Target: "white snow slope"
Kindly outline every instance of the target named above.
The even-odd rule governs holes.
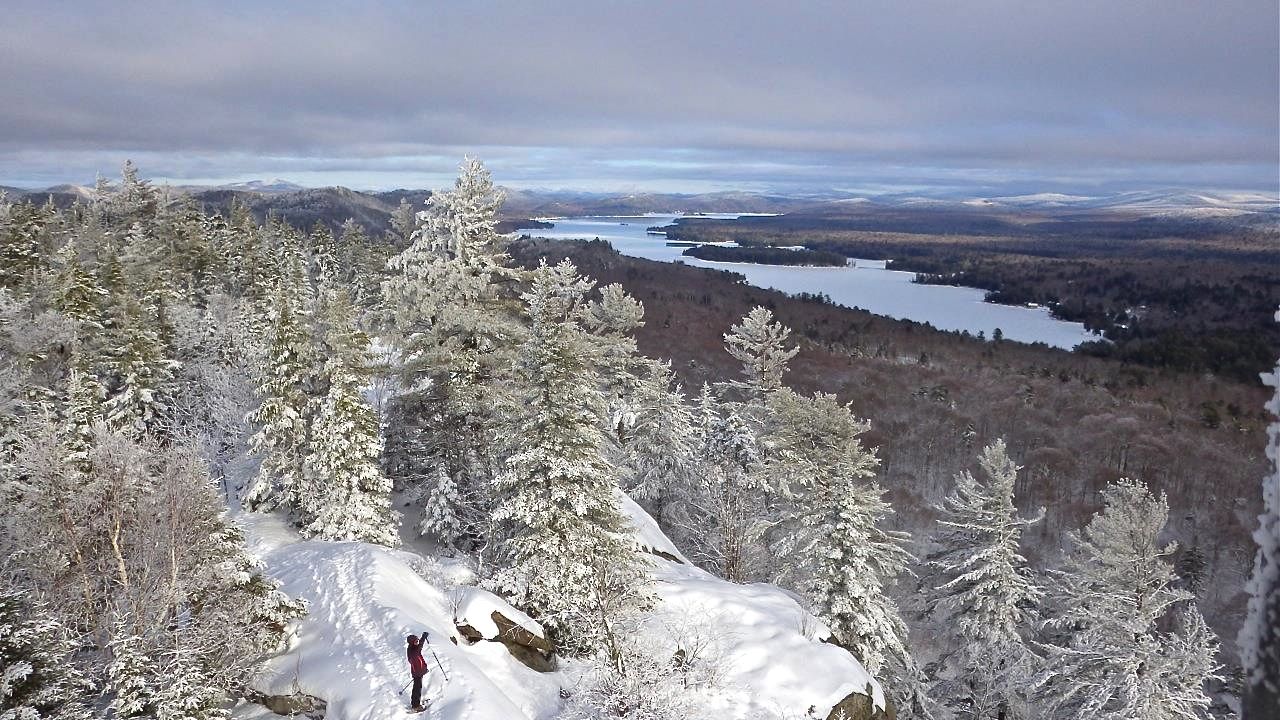
[[[277,516],[246,514],[239,516],[253,547],[288,594],[308,599],[310,607],[287,651],[271,660],[255,686],[268,695],[302,692],[326,699],[331,720],[379,720],[407,717],[408,692],[398,693],[409,680],[404,648],[406,635],[429,631],[436,658],[426,654],[431,670],[424,693],[431,703],[425,720],[550,720],[561,710],[560,688],[574,689],[583,670],[581,663],[561,662],[561,671],[540,674],[519,663],[497,642],[454,645],[454,617],[478,615],[495,608],[522,625],[538,630],[539,626],[495,596],[472,588],[473,573],[458,561],[355,542],[303,541]],[[644,619],[650,645],[694,653],[717,668],[718,682],[713,692],[723,700],[725,720],[763,711],[782,717],[825,717],[836,703],[871,683],[876,705],[883,707],[882,690],[849,653],[821,641],[830,633],[787,592],[768,584],[735,585],[687,564],[649,554],[654,550],[685,560],[648,515],[625,495],[620,503],[636,527],[637,549],[653,562],[655,607]],[[265,717],[257,706],[244,706],[235,713],[238,718]]]

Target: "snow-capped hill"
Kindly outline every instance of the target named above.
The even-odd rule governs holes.
[[[95,188],[86,186],[73,184],[61,184],[48,187],[40,193],[46,193],[72,195],[81,199],[90,200],[96,196]]]
[[[1047,192],[1023,195],[998,197],[982,200],[986,203],[1011,207],[1035,208],[1080,206],[1096,200],[1094,197]]]
[[[553,720],[563,708],[562,690],[573,693],[587,668],[582,662],[561,660],[553,672],[537,672],[519,660],[501,643],[484,641],[499,633],[494,614],[539,637],[541,626],[493,594],[473,586],[477,578],[463,562],[357,542],[304,541],[276,515],[241,515],[250,543],[287,594],[308,600],[309,610],[288,650],[269,661],[254,688],[266,696],[310,695],[327,701],[327,717],[345,720],[379,720],[405,717],[408,702],[405,636],[430,632],[429,674],[423,695],[431,701],[426,717],[435,720]],[[647,513],[624,494],[620,505],[634,526],[637,549],[650,561],[655,602],[639,624],[640,641],[661,655],[700,666],[716,683],[701,690],[701,703],[726,720],[750,717],[827,717],[838,704],[863,697],[862,705],[879,710],[886,706],[880,686],[847,651],[824,641],[831,633],[787,592],[768,584],[737,585],[690,565]],[[245,705],[236,713],[239,718],[271,717],[257,707]]]
[[[265,193],[273,193],[292,192],[307,189],[303,186],[278,178],[267,180],[255,180],[221,185],[214,188],[222,190],[235,190]]]

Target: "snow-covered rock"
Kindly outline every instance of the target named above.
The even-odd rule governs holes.
[[[454,620],[455,625],[461,635],[470,642],[489,641],[501,643],[518,660],[530,668],[540,672],[554,671],[553,648],[541,625],[494,594],[480,588],[469,587],[459,590]]]

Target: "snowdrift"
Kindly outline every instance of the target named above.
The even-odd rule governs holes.
[[[428,631],[435,658],[426,653],[431,669],[423,694],[432,701],[425,718],[443,720],[551,720],[561,709],[560,689],[573,690],[583,666],[563,661],[556,672],[538,673],[522,664],[501,643],[460,641],[454,618],[478,625],[495,610],[530,632],[541,634],[539,625],[492,594],[472,587],[473,573],[459,561],[355,542],[303,541],[277,517],[245,514],[241,518],[251,543],[288,594],[307,599],[311,606],[288,650],[271,660],[255,686],[266,695],[310,694],[328,701],[327,717],[336,720],[379,720],[407,717],[408,693],[399,694],[409,678],[404,652],[405,636]],[[713,691],[725,697],[726,720],[762,711],[785,717],[826,717],[832,707],[851,694],[871,692],[876,708],[885,706],[880,687],[850,654],[823,641],[830,632],[788,593],[770,584],[735,585],[690,565],[648,515],[625,495],[620,504],[635,526],[637,550],[651,561],[658,601],[641,626],[648,644],[715,667],[718,681]],[[241,718],[271,717],[255,706],[244,706],[235,713]]]

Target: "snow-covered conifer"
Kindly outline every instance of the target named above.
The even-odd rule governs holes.
[[[1242,661],[1246,674],[1246,688],[1243,711],[1244,720],[1265,720],[1269,709],[1280,707],[1280,421],[1273,420],[1267,431],[1268,439],[1266,453],[1272,464],[1272,472],[1263,479],[1263,510],[1253,537],[1258,546],[1253,572],[1248,584],[1250,596],[1247,615],[1239,636]],[[1273,416],[1280,416],[1280,362],[1274,371],[1263,375],[1263,382],[1277,390],[1265,407]],[[1276,320],[1280,322],[1280,313],[1276,313]]]
[[[829,625],[837,641],[852,652],[873,674],[892,664],[914,667],[907,646],[906,626],[886,589],[906,568],[911,557],[905,548],[906,536],[879,527],[893,512],[873,478],[878,459],[858,439],[870,426],[855,418],[850,408],[826,393],[807,398],[787,389],[778,389],[770,400],[777,423],[766,439],[772,449],[765,471],[775,477],[772,486],[783,489],[786,502],[777,529],[782,535],[779,544],[789,560],[791,574],[814,603],[815,612]]]
[[[393,327],[391,335],[405,390],[392,414],[414,413],[420,417],[394,422],[398,432],[389,439],[389,455],[404,474],[407,486],[431,503],[450,502],[451,508],[424,507],[418,528],[441,539],[449,534],[447,517],[459,518],[463,526],[476,527],[487,521],[491,508],[485,504],[502,440],[497,434],[501,418],[510,412],[508,381],[513,363],[512,354],[524,332],[518,316],[518,302],[508,285],[521,273],[508,267],[503,250],[506,240],[495,232],[497,210],[504,198],[481,163],[467,158],[453,189],[433,194],[415,221],[411,244],[387,263],[394,275],[381,288]],[[423,416],[431,419],[431,429],[422,428]]]
[[[634,392],[631,415],[622,428],[622,465],[627,473],[623,486],[634,498],[648,502],[660,509],[666,502],[674,487],[686,487],[694,481],[699,450],[692,410],[678,388],[674,386],[675,376],[668,365],[650,362],[639,379]]]
[[[65,315],[81,323],[90,329],[100,328],[100,302],[107,292],[99,283],[96,277],[84,268],[77,254],[73,243],[66,243],[57,253],[55,266],[56,272],[54,283],[54,307]]]
[[[763,395],[782,387],[782,378],[788,363],[799,351],[798,347],[785,347],[790,335],[790,330],[775,320],[771,311],[758,305],[746,315],[739,324],[735,324],[724,337],[726,350],[743,364],[742,374],[746,377],[745,386],[757,401],[761,400]]]
[[[159,687],[152,697],[155,709],[154,716],[156,720],[220,720],[229,716],[224,706],[226,696],[211,684],[204,672],[198,657],[204,649],[185,645],[166,653],[163,666],[158,673]]]
[[[118,329],[114,336],[118,344],[109,349],[109,367],[114,379],[104,405],[107,422],[114,427],[133,433],[152,432],[166,423],[173,401],[174,377],[181,364],[168,356],[167,349],[157,330],[154,319],[133,301],[126,301],[126,326]]]
[[[1105,505],[1081,532],[1070,534],[1074,547],[1051,589],[1046,625],[1061,634],[1046,646],[1046,667],[1036,682],[1042,697],[1064,718],[1088,717],[1103,720],[1178,720],[1201,717],[1210,702],[1203,685],[1216,675],[1216,641],[1194,607],[1190,593],[1174,587],[1171,557],[1176,545],[1157,543],[1167,520],[1168,506],[1164,496],[1156,497],[1140,482],[1123,478],[1102,491]],[[1180,619],[1169,632],[1163,631],[1162,624],[1175,615]]]
[[[555,266],[543,265],[534,273],[532,287],[524,296],[532,328],[521,350],[516,374],[526,407],[509,432],[511,451],[494,483],[499,497],[493,518],[502,530],[499,551],[503,563],[494,584],[551,630],[562,647],[572,653],[591,652],[610,645],[612,620],[601,611],[619,597],[634,593],[641,582],[638,561],[625,536],[626,524],[615,498],[617,471],[603,455],[605,441],[601,427],[604,409],[592,347],[582,326],[584,297],[592,285],[567,261]]]
[[[33,605],[23,593],[14,588],[0,589],[0,718],[17,720],[66,719],[82,717],[87,713],[82,697],[87,691],[83,677],[69,661],[68,638],[61,623],[43,606]]]
[[[114,717],[124,720],[131,718],[156,718],[157,696],[162,688],[159,668],[155,658],[150,657],[144,641],[127,623],[120,621],[115,624],[110,649],[112,658],[107,671],[107,689],[112,697],[110,704]]]
[[[688,486],[675,488],[676,494],[665,514],[681,545],[696,562],[733,582],[744,582],[753,576],[753,560],[759,559],[756,547],[765,495],[759,479],[760,450],[756,434],[738,412],[738,405],[717,403],[704,385],[695,427],[701,446],[697,448],[697,467]]]
[[[260,428],[249,441],[253,451],[262,457],[262,466],[244,496],[249,508],[269,510],[279,507],[299,509],[299,491],[305,481],[303,463],[311,451],[309,417],[311,402],[308,391],[315,372],[314,350],[308,328],[309,318],[308,293],[300,253],[295,246],[286,245],[283,269],[271,298],[270,322],[264,342],[264,367],[259,370],[259,391],[262,397],[261,405],[248,418]]]
[[[367,337],[355,327],[348,296],[340,289],[331,289],[325,302],[328,356],[323,372],[329,390],[319,405],[311,432],[310,452],[304,459],[305,486],[298,488],[300,509],[307,521],[303,528],[306,534],[333,540],[359,540],[393,546],[399,543],[395,518],[390,508],[391,481],[382,473],[380,462],[383,445],[377,414],[363,396],[361,375],[368,366]]]
[[[1036,608],[1043,595],[1019,549],[1022,530],[1039,519],[1019,519],[1013,499],[1018,468],[1009,457],[1003,440],[997,440],[983,450],[979,458],[981,480],[967,471],[955,476],[956,486],[939,507],[939,530],[932,539],[930,565],[937,573],[937,585],[929,590],[929,604],[937,615],[948,643],[932,693],[934,698],[951,706],[959,718],[989,718],[1003,710],[1007,717],[1026,717],[1021,710],[1023,692],[1035,669],[1036,659],[1026,643],[1037,620]]]

